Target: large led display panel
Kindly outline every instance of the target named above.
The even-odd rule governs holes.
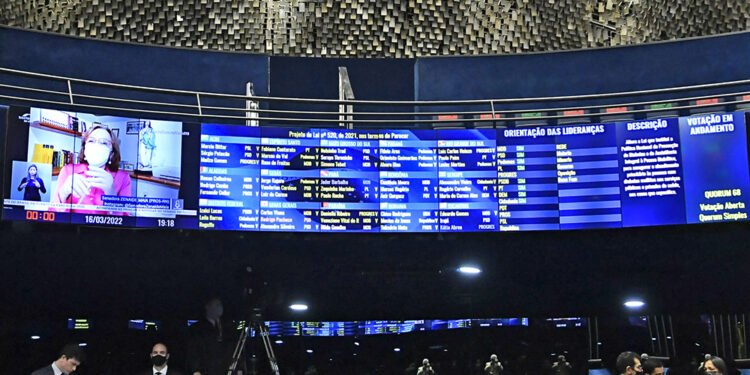
[[[120,117],[36,108],[11,107],[8,114],[3,219],[51,221],[79,224],[224,230],[327,232],[463,232],[584,229],[666,225],[747,220],[749,183],[746,112],[597,124],[499,129],[423,130],[363,130],[232,126]]]

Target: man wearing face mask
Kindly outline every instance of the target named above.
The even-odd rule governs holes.
[[[570,363],[566,361],[565,355],[559,355],[557,361],[553,363],[552,368],[555,375],[569,375],[571,371],[572,367]]]
[[[153,346],[150,358],[152,365],[151,369],[139,373],[139,375],[182,375],[180,372],[168,366],[169,353],[166,346],[162,343],[158,343]]]
[[[484,370],[485,374],[490,375],[500,375],[504,369],[498,358],[497,354],[491,354],[490,361],[485,364]]]
[[[190,328],[190,337],[188,356],[189,375],[225,375],[229,368],[238,338],[239,332],[231,327],[231,322],[226,322],[222,319],[223,311],[223,304],[221,298],[215,297],[208,300],[205,305],[205,318],[194,324]],[[242,374],[245,368],[244,361],[239,361],[237,374]]]
[[[639,355],[631,351],[622,352],[617,358],[616,363],[616,373],[619,375],[643,375],[643,370],[640,359]]]
[[[55,193],[52,197],[51,203],[75,204],[81,205],[100,206],[104,205],[102,196],[131,196],[131,179],[128,173],[119,169],[121,158],[117,139],[109,129],[101,125],[97,125],[84,134],[77,164],[66,164],[59,172]],[[82,209],[74,209],[73,212],[82,213],[107,214],[117,215],[122,213],[114,211],[109,211]],[[71,210],[57,208],[56,211],[68,212]]]
[[[643,362],[642,366],[644,371],[644,375],[665,375],[664,366],[661,361],[651,358]]]
[[[435,373],[428,359],[426,357],[422,362],[422,366],[418,367],[417,375],[434,375]]]

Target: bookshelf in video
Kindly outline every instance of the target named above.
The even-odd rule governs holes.
[[[688,117],[576,125],[498,129],[426,130],[359,130],[239,126],[188,123],[94,115],[33,108],[9,109],[3,218],[8,219],[70,222],[74,223],[219,230],[332,232],[443,232],[585,229],[748,220],[750,183],[745,112],[697,115]]]
[[[39,108],[11,107],[8,112],[7,135],[5,158],[5,179],[3,219],[11,219],[101,225],[143,227],[193,227],[197,219],[195,205],[197,198],[190,196],[191,189],[184,189],[186,176],[182,173],[184,165],[190,163],[190,157],[183,157],[183,149],[193,136],[190,126],[180,122],[110,116]],[[197,125],[193,137],[198,139]]]

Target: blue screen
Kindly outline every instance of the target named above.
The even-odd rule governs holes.
[[[6,219],[70,222],[99,225],[150,226],[229,230],[319,232],[444,232],[521,231],[608,228],[747,220],[750,186],[745,112],[611,123],[496,129],[424,130],[359,130],[259,127],[201,124],[199,137],[190,135],[199,124],[118,118],[23,107],[12,107],[8,119],[7,163],[3,215]],[[118,195],[99,194],[103,209],[96,209],[97,198],[81,203],[71,197],[54,199],[70,181],[60,175],[77,174],[84,177],[88,164],[75,157],[84,136],[84,123],[102,119],[122,145],[120,171],[109,171],[123,182]],[[50,191],[35,195],[24,179],[47,184]],[[37,166],[38,177],[30,176],[31,165]]]
[[[259,230],[259,188],[260,182],[259,159],[260,129],[208,124],[203,124],[201,133],[199,187],[199,228],[224,229]]]
[[[360,332],[366,335],[389,334],[394,334],[407,333],[417,331],[422,331],[431,329],[429,321],[419,320],[408,320],[404,321],[369,321],[361,322],[359,328]]]
[[[318,187],[320,174],[318,166],[320,138],[318,129],[305,129],[263,128],[260,149],[260,229],[275,231],[316,231],[320,230],[319,217],[320,200]]]
[[[439,214],[437,152],[437,132],[426,130],[382,130],[380,134],[380,211],[382,232],[431,232],[438,231]]]
[[[265,321],[264,323],[268,328],[269,335],[274,336],[330,337],[347,336],[374,335],[402,334],[416,332],[439,330],[511,326],[529,326],[529,318],[517,318],[468,319],[446,320],[395,320],[351,321]],[[235,322],[239,330],[246,327],[245,321]],[[251,334],[255,335],[255,330],[252,326]]]
[[[503,318],[499,319],[472,319],[471,322],[472,327],[490,327],[513,326],[529,326],[528,318]]]
[[[496,140],[494,130],[444,130],[438,132],[437,152],[438,156],[439,230],[444,232],[463,231],[496,231],[498,226],[497,215],[497,175],[495,157]]]
[[[750,182],[748,176],[748,162],[745,119],[742,113],[697,116],[680,119],[680,133],[683,152],[685,184],[685,208],[687,223],[693,223],[747,220],[748,193],[750,188]]]
[[[374,232],[379,231],[379,169],[378,165],[379,143],[379,131],[330,130],[324,129],[320,131],[320,141],[319,158],[320,176],[317,196],[320,201],[320,230],[324,232],[337,231],[357,231]]]
[[[588,228],[620,227],[622,219],[618,167],[618,155],[614,123],[576,126],[498,130],[498,173],[500,189],[499,195],[501,230],[579,229]]]
[[[496,151],[498,179],[499,225],[500,231],[535,230],[559,230],[559,201],[557,193],[557,182],[558,178],[555,135],[547,135],[542,128],[540,132],[510,132],[498,129]]]
[[[685,222],[684,181],[683,174],[682,152],[678,118],[628,122],[617,127],[618,147],[620,151],[620,172],[623,226],[639,226],[677,224]]]
[[[292,325],[295,329],[295,336],[312,337],[328,337],[351,336],[357,334],[358,327],[356,322],[336,321],[323,321],[319,322],[292,322]]]

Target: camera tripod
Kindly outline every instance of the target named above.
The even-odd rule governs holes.
[[[242,331],[235,348],[230,366],[226,375],[233,375],[236,373],[237,367],[247,340],[250,335],[252,330],[255,330],[261,338],[268,358],[272,373],[276,375],[280,375],[279,370],[278,363],[272,347],[268,328],[263,321],[255,320],[250,320],[247,326]]]

